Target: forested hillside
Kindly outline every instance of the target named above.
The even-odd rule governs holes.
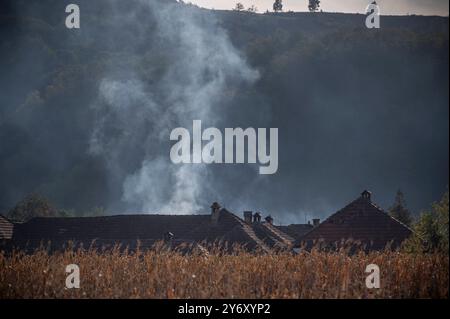
[[[365,188],[376,190],[377,202],[388,206],[400,186],[407,195],[415,212],[440,198],[448,183],[448,18],[415,16],[383,17],[380,30],[366,30],[363,15],[320,13],[257,14],[227,11],[210,11],[169,1],[77,1],[81,9],[81,30],[69,30],[64,27],[66,1],[41,1],[3,1],[0,7],[0,211],[5,212],[30,192],[42,194],[61,208],[79,213],[102,207],[112,212],[160,211],[183,212],[204,210],[215,199],[237,209],[261,209],[293,221],[291,214],[313,214],[323,218]],[[194,119],[202,119],[206,126],[229,127],[278,127],[280,131],[280,169],[276,175],[263,179],[250,167],[208,167],[207,173],[173,168],[168,162],[168,130],[178,126],[188,126]]]

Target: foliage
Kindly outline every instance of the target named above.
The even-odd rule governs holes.
[[[418,221],[414,226],[414,233],[412,237],[404,243],[405,251],[414,252],[430,252],[437,251],[448,254],[449,250],[449,192],[447,191],[439,202],[433,204],[430,210],[422,213]]]
[[[308,8],[310,12],[315,12],[319,9],[320,5],[320,0],[309,0],[309,3]]]
[[[363,178],[350,172],[383,171],[390,175],[385,163],[391,161],[405,162],[407,158],[420,158],[414,167],[429,167],[428,156],[416,156],[418,148],[424,154],[435,154],[439,163],[448,164],[444,152],[439,151],[448,141],[448,18],[409,16],[383,19],[383,29],[390,32],[367,32],[361,16],[349,14],[326,14],[315,15],[304,13],[256,15],[233,12],[201,10],[187,6],[201,17],[197,22],[214,20],[228,33],[233,45],[262,77],[250,90],[247,86],[226,92],[226,122],[252,125],[245,118],[257,119],[272,127],[283,127],[283,134],[297,137],[280,150],[280,157],[288,158],[278,176],[287,188],[297,190],[289,184],[298,182],[288,172],[299,170],[298,163],[302,163],[302,178],[313,193],[322,193],[322,182],[312,183],[316,176],[309,174],[325,167],[328,176],[333,176],[328,186],[331,191],[342,184],[341,172],[351,180]],[[126,22],[140,1],[129,0],[116,11],[110,0],[81,0],[76,2],[81,6],[89,31],[69,32],[60,24],[66,2],[58,0],[15,1],[15,6],[2,10],[1,35],[0,86],[5,94],[1,94],[0,123],[0,210],[5,212],[15,205],[22,194],[34,191],[50,197],[56,206],[75,211],[80,215],[96,206],[108,207],[118,211],[123,209],[123,175],[111,179],[103,158],[93,155],[88,149],[98,116],[99,85],[104,78],[127,74],[142,80],[146,91],[153,92],[155,101],[162,100],[158,84],[164,82],[170,65],[177,65],[178,57],[166,42],[161,41],[153,13],[141,12],[139,20],[146,24],[136,29],[136,19],[130,25]],[[135,155],[142,147],[130,146],[130,152],[122,152],[123,172],[136,172],[143,159]],[[228,184],[223,177],[230,199],[240,195],[241,189],[233,178]],[[306,150],[315,150],[305,157],[305,152],[293,152],[292,142]],[[424,178],[429,171],[418,172],[412,184]],[[439,167],[428,178],[434,181],[441,176]],[[434,134],[423,134],[419,128],[431,126]],[[284,200],[285,209],[294,209],[296,203]],[[401,173],[390,177],[403,184]],[[409,132],[409,143],[404,143],[404,132]],[[335,165],[328,165],[329,158],[334,158]],[[399,121],[406,113],[408,120]]]
[[[94,207],[94,208],[84,213],[84,216],[89,217],[96,217],[105,216],[107,215],[107,211],[102,207]]]
[[[283,8],[282,0],[275,0],[274,4],[273,5],[273,11],[276,12],[280,12],[284,9]]]
[[[238,2],[237,4],[236,2],[235,8],[232,10],[237,11],[243,11],[244,9],[244,5],[242,3]]]
[[[8,212],[7,216],[11,219],[17,221],[26,221],[32,218],[37,217],[54,217],[58,215],[58,212],[47,199],[35,193],[29,195],[18,203],[13,209]]]
[[[253,13],[254,13],[258,12],[258,8],[254,5],[250,5],[252,6],[248,7],[247,11]]]
[[[129,253],[115,249],[110,252],[99,253],[92,250],[86,251],[67,251],[50,255],[44,250],[37,251],[31,255],[15,252],[9,255],[0,252],[0,298],[194,298],[263,298],[448,298],[449,284],[449,257],[438,254],[426,254],[416,255],[388,251],[348,256],[344,253],[327,253],[316,251],[294,255],[288,253],[270,254],[252,254],[238,251],[234,254],[206,253],[195,253],[187,255],[160,249],[143,252]],[[365,269],[368,264],[376,264],[380,267],[381,289],[367,289],[365,283],[366,276]],[[80,268],[80,289],[65,289],[66,276],[65,269],[68,264],[77,264]]]

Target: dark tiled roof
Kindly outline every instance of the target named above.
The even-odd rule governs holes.
[[[5,217],[1,215],[0,216],[0,240],[5,239],[11,239],[13,234],[13,224]]]
[[[162,241],[166,233],[170,232],[174,235],[172,243],[202,243],[225,242],[229,245],[240,244],[252,250],[258,248],[267,251],[274,247],[289,248],[293,243],[293,239],[272,226],[265,223],[254,223],[248,224],[238,217],[225,209],[220,209],[218,223],[213,223],[210,215],[125,215],[98,217],[68,218],[34,218],[27,222],[16,225],[13,237],[13,243],[20,247],[37,248],[42,243],[46,244],[50,241],[53,247],[64,247],[68,241],[75,242],[78,246],[89,247],[93,242],[97,246],[113,246],[118,243],[124,246],[135,247],[139,239],[142,248],[149,248],[158,241]]]
[[[390,242],[395,248],[413,232],[409,228],[389,215],[372,202],[370,197],[370,193],[364,192],[360,197],[336,213],[331,216],[304,236],[297,242],[296,247],[303,243],[321,242],[327,244],[338,243],[349,240],[360,243],[370,250],[377,250],[384,249]]]
[[[284,233],[288,234],[288,235],[296,240],[300,239],[301,238],[307,233],[314,228],[311,224],[290,224],[292,225],[284,226],[276,226],[278,229]]]

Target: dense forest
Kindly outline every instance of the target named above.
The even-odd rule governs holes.
[[[105,209],[109,212],[196,212],[205,210],[214,199],[235,209],[258,209],[269,212],[285,221],[302,221],[307,215],[325,217],[351,200],[365,188],[373,190],[379,203],[386,207],[392,203],[397,188],[404,190],[412,210],[417,211],[440,199],[448,184],[448,17],[384,16],[379,30],[365,28],[363,15],[330,13],[256,13],[207,10],[170,1],[136,1],[78,0],[81,10],[81,29],[72,31],[64,27],[66,1],[55,0],[35,1],[1,1],[0,11],[0,212],[6,212],[29,193],[42,194],[59,208],[79,214]],[[168,131],[177,126],[189,127],[193,119],[201,119],[206,125],[220,127],[278,127],[280,131],[280,168],[278,174],[265,178],[258,176],[253,167],[173,168],[168,159]]]

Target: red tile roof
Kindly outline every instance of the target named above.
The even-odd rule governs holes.
[[[408,227],[392,217],[371,201],[371,196],[370,192],[364,191],[361,196],[339,211],[331,216],[300,239],[296,244],[296,246],[306,243],[310,245],[314,242],[321,242],[325,244],[336,244],[348,240],[361,243],[369,250],[377,250],[384,249],[390,242],[395,248],[413,232]]]

